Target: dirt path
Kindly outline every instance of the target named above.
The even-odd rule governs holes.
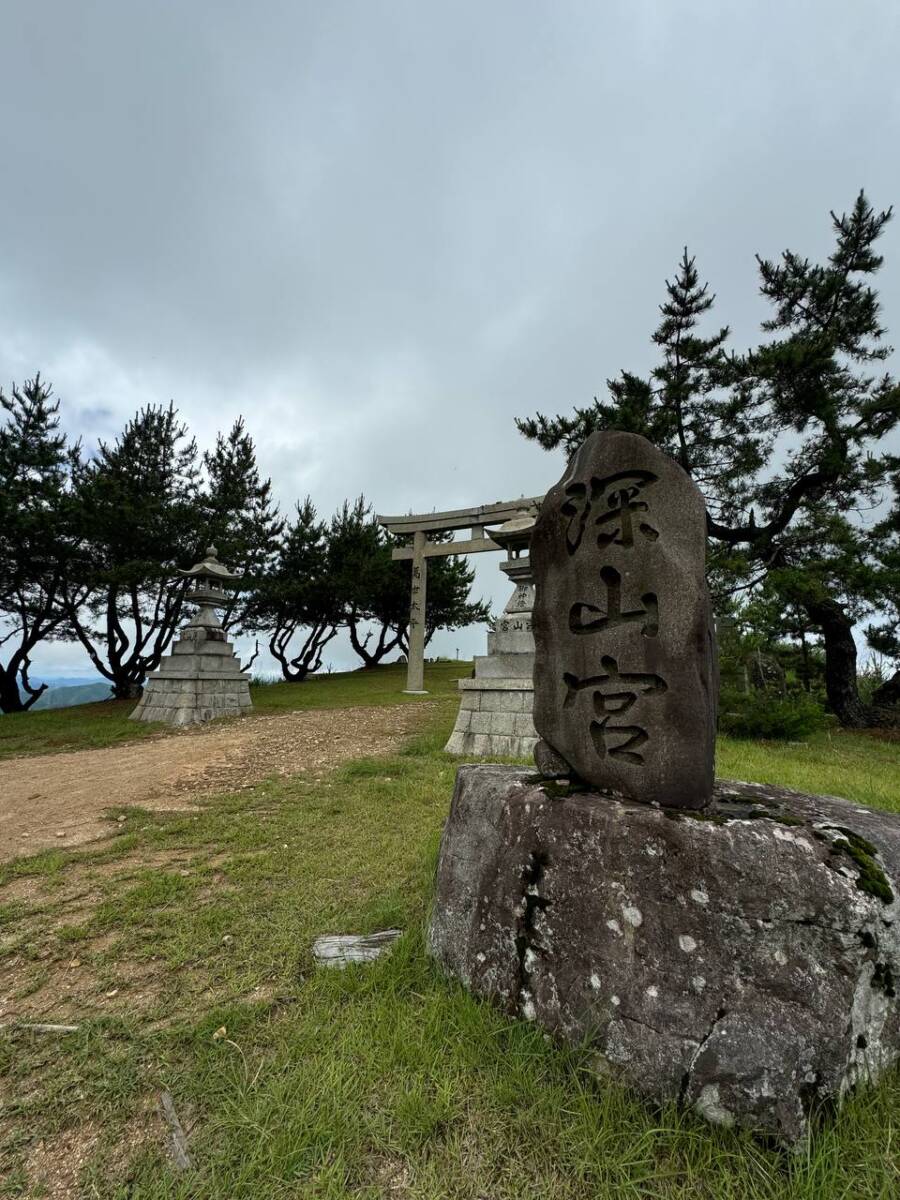
[[[420,725],[430,703],[423,704],[302,711],[211,725],[199,730],[100,749],[8,759],[0,767],[0,860],[59,846],[75,846],[108,834],[114,823],[103,817],[105,809],[135,804],[153,810],[189,809],[193,796],[248,788],[271,776],[308,772],[316,775],[354,757],[393,752]]]

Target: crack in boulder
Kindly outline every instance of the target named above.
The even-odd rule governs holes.
[[[718,1024],[727,1014],[727,1009],[720,1003],[715,1016],[705,1034],[700,1040],[682,1077],[679,1095],[679,1104],[685,1102],[690,1085],[693,1072],[700,1055],[712,1036]]]
[[[529,985],[532,959],[540,949],[535,936],[536,913],[546,910],[550,902],[538,892],[549,859],[545,851],[532,850],[522,874],[522,895],[516,929],[515,942],[517,961],[517,978],[514,1003],[526,1019],[533,1019],[534,1013],[532,994]]]

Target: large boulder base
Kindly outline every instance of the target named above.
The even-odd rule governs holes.
[[[429,948],[442,967],[472,991],[572,1042],[594,1048],[598,1072],[616,1077],[653,1101],[682,1101],[718,1124],[736,1124],[793,1144],[805,1137],[812,1113],[837,1102],[855,1085],[878,1078],[900,1055],[900,929],[900,817],[834,799],[741,782],[718,782],[711,806],[702,813],[669,810],[539,779],[525,769],[486,764],[461,766],[441,849]]]

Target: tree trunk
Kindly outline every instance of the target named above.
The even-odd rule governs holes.
[[[367,648],[372,636],[371,630],[362,640],[359,636],[357,620],[351,616],[347,621],[348,632],[352,647],[358,656],[362,659],[364,669],[374,668],[378,663],[377,657],[371,654]]]
[[[337,634],[337,627],[325,621],[318,621],[307,627],[310,631],[296,654],[291,655],[291,643],[298,628],[297,624],[293,622],[277,625],[270,636],[269,645],[270,651],[279,663],[284,681],[294,683],[303,682],[307,677],[320,669],[322,664],[322,654],[325,647]]]
[[[32,688],[28,680],[28,659],[24,660],[26,665],[22,671],[23,690],[28,693],[27,699],[23,700],[19,684],[19,675],[23,660],[21,654],[17,651],[5,667],[0,664],[0,714],[27,712],[47,689],[47,683]]]
[[[900,669],[898,669],[891,678],[887,680],[876,689],[872,697],[872,703],[877,708],[889,708],[895,706],[900,706]]]
[[[280,660],[280,667],[283,679],[287,682],[294,683],[304,682],[309,673],[309,669],[304,666],[292,667],[287,660]]]
[[[112,688],[113,694],[113,698],[121,700],[125,699],[134,700],[140,699],[143,692],[143,688],[142,684],[132,679],[126,679],[121,681],[115,681]]]
[[[800,635],[801,645],[801,651],[803,670],[803,686],[807,694],[811,693],[811,673],[809,657],[809,652],[806,631],[802,630]]]
[[[812,622],[820,628],[824,640],[825,656],[825,684],[828,704],[843,727],[862,728],[872,725],[872,714],[859,696],[857,678],[857,650],[853,635],[853,623],[841,605],[832,600],[807,603],[806,610]]]
[[[25,711],[25,705],[21,698],[15,674],[0,666],[0,710],[5,714]]]
[[[362,660],[365,669],[377,667],[386,656],[400,644],[401,635],[397,632],[393,637],[389,635],[393,632],[388,624],[381,624],[378,639],[373,650],[369,650],[369,644],[373,636],[372,630],[368,632],[363,639],[360,640],[358,626],[360,620],[351,614],[346,620],[346,624],[353,649]]]

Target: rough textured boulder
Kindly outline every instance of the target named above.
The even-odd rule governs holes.
[[[715,645],[705,574],[706,513],[702,495],[683,470],[640,436],[623,433],[593,433],[573,457],[561,481],[546,495],[531,540],[531,560],[536,588],[533,622],[535,645],[534,722],[539,736],[587,782],[637,800],[687,808],[703,808],[712,794],[717,684]]]
[[[804,1136],[811,1111],[839,1100],[855,1084],[875,1078],[899,1058],[900,1028],[897,990],[900,977],[900,817],[854,806],[847,801],[743,783],[717,783],[712,805],[702,813],[675,812],[540,781],[526,770],[495,765],[462,766],[441,850],[429,947],[441,965],[473,991],[575,1043],[589,1042],[596,1050],[596,1066],[657,1101],[681,1100],[715,1123],[742,1125],[792,1143]]]

